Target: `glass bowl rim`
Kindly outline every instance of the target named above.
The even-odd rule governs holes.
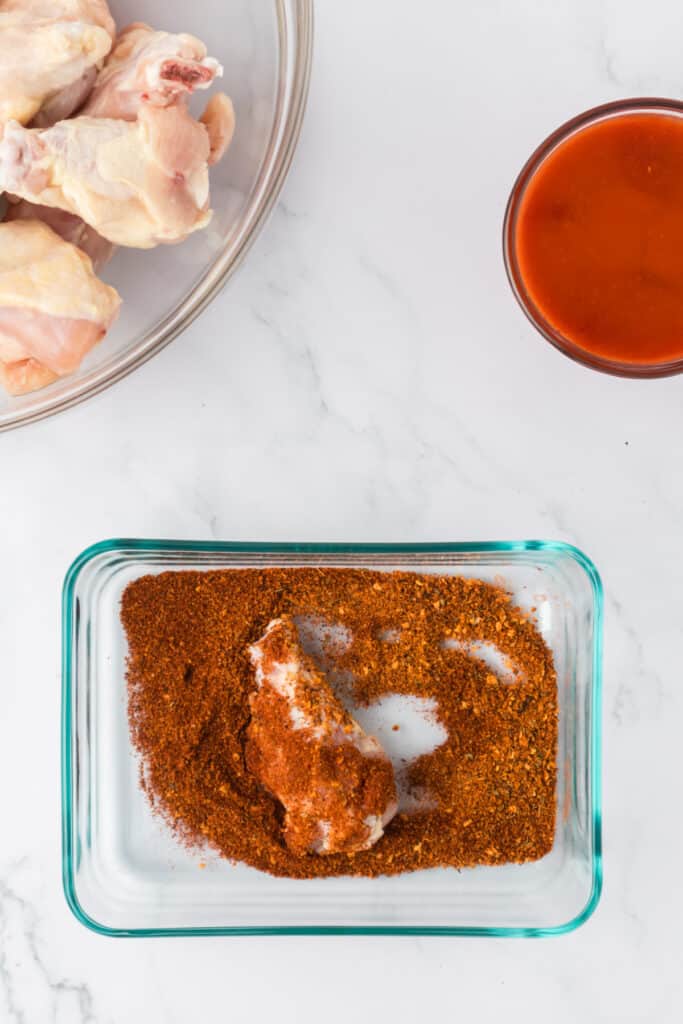
[[[234,250],[229,258],[224,250],[201,281],[181,303],[179,307],[169,313],[161,324],[145,334],[133,348],[107,368],[94,371],[92,380],[81,388],[76,385],[62,397],[53,399],[47,398],[13,417],[0,421],[0,434],[50,417],[82,403],[107,389],[137,369],[177,338],[207,307],[242,263],[260,233],[278,198],[290,168],[300,135],[308,99],[313,55],[314,15],[313,0],[275,0],[275,11],[280,33],[280,55],[288,26],[285,8],[289,6],[296,25],[296,45],[292,51],[292,74],[285,117],[279,101],[276,113],[276,127],[280,127],[282,136],[274,150],[268,152],[259,178],[260,192],[251,215],[236,239]]]
[[[636,364],[603,358],[580,347],[566,337],[547,320],[528,294],[516,255],[516,232],[519,208],[529,185],[545,160],[571,136],[598,122],[634,113],[652,113],[683,118],[683,101],[658,97],[638,97],[612,101],[589,109],[575,116],[558,127],[532,152],[516,179],[507,202],[503,224],[503,255],[506,274],[514,296],[527,318],[541,335],[561,353],[584,366],[614,376],[635,379],[652,379],[672,376],[683,372],[683,358],[662,363]]]
[[[136,938],[159,937],[331,935],[485,937],[530,938],[558,936],[570,933],[588,921],[600,903],[603,881],[602,837],[602,663],[604,600],[603,584],[595,564],[580,548],[562,541],[532,540],[475,542],[397,543],[359,543],[233,542],[127,538],[112,538],[89,545],[72,562],[65,575],[62,591],[61,795],[62,813],[62,883],[67,904],[77,920],[88,929],[102,936]],[[74,624],[74,590],[81,571],[98,555],[123,551],[237,554],[367,555],[388,554],[440,554],[550,552],[567,556],[583,570],[591,587],[595,615],[593,632],[590,743],[591,766],[590,775],[592,854],[592,890],[583,909],[566,923],[552,927],[294,926],[151,928],[128,929],[110,927],[95,920],[86,913],[79,902],[75,887],[73,838],[74,784],[71,760],[74,736],[71,711],[73,650],[71,642]]]

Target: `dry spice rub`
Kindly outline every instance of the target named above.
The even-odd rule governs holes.
[[[186,845],[208,844],[225,857],[282,876],[305,878],[340,875],[378,876],[439,866],[461,867],[535,860],[550,852],[555,832],[557,717],[557,685],[552,656],[534,624],[501,587],[461,577],[359,570],[298,568],[169,573],[144,577],[128,585],[122,599],[122,619],[129,643],[128,700],[131,735],[141,759],[141,781],[153,806]],[[274,620],[285,615],[343,628],[346,643],[337,643],[333,629],[323,650],[321,667],[346,680],[355,705],[368,706],[392,693],[434,700],[447,740],[406,766],[406,785],[429,796],[428,809],[397,812],[374,847],[353,853],[297,853],[284,842],[284,809],[251,772],[247,752],[255,679],[249,651]],[[477,653],[477,643],[493,644],[510,665],[510,676],[500,677]]]

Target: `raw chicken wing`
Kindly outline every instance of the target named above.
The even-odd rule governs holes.
[[[216,77],[222,76],[223,70],[217,61],[206,56],[206,46],[192,35],[161,32],[139,22],[123,30],[97,79],[91,96],[81,112],[89,116],[135,120],[143,104],[159,107],[169,107],[179,103],[186,103],[193,91],[208,88]],[[208,131],[210,141],[209,166],[217,163],[228,149],[234,133],[235,117],[232,102],[225,93],[218,93],[209,101],[200,119]]]
[[[115,28],[105,0],[0,0],[0,123],[13,119],[25,124],[31,121],[46,103],[56,102],[61,116],[68,116],[84,98],[94,81],[94,73],[111,49]]]
[[[210,141],[208,128],[194,120],[182,104],[160,109],[143,103],[136,122],[80,117],[63,121],[46,130],[26,129],[13,120],[0,129],[0,189],[39,205],[54,207],[79,216],[113,244],[143,248],[180,241],[192,232],[206,226],[210,219],[208,165]]]
[[[216,61],[206,57],[206,49],[200,41],[191,36],[156,32],[145,25],[135,24],[123,31],[97,79],[97,84],[83,113],[95,117],[135,121],[143,102],[158,106],[169,106],[186,100],[195,88],[206,88],[222,70]],[[6,219],[41,219],[66,240],[77,245],[90,256],[96,270],[105,264],[113,253],[115,247],[77,216],[71,213],[22,200],[9,205]],[[227,149],[234,130],[234,112],[229,98],[220,93],[210,101],[201,120],[207,129],[210,143],[209,164],[215,163]],[[63,98],[63,94],[45,106],[33,123],[33,127],[52,124],[62,118],[52,117]]]
[[[285,807],[284,837],[288,847],[298,854],[354,853],[372,847],[398,809],[393,767],[376,739],[366,734],[337,699],[324,676],[303,651],[293,619],[285,616],[271,621],[263,637],[249,649],[258,687],[250,697],[251,719],[247,732],[246,758],[249,769]]]
[[[97,279],[88,258],[80,250],[59,238],[49,227],[39,221],[18,221],[0,224],[0,380],[13,395],[40,388],[58,376],[75,371],[84,356],[104,335],[118,313],[120,302],[117,292]]]
[[[125,29],[120,35],[103,68],[99,73],[92,93],[82,112],[90,116],[135,120],[143,102],[156,106],[167,107],[185,99],[196,89],[206,89],[224,72],[218,61],[208,57],[205,45],[199,39],[187,34],[173,34],[155,30],[142,23],[136,23]]]

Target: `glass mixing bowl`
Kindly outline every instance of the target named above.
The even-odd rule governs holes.
[[[181,245],[155,248],[152,252],[121,248],[101,276],[118,289],[124,299],[121,316],[105,340],[88,355],[79,371],[40,391],[11,399],[0,389],[0,431],[51,415],[94,395],[131,372],[176,337],[214,297],[248,251],[280,192],[298,139],[307,96],[312,50],[312,0],[229,0],[219,6],[209,0],[197,0],[190,6],[173,2],[162,4],[148,0],[109,0],[119,28],[133,21],[144,21],[160,29],[189,32],[201,38],[226,70],[219,86],[232,97],[236,113],[236,134],[225,159],[211,171],[211,191],[214,216],[208,230],[194,234]],[[206,94],[199,94],[198,109],[206,102]]]

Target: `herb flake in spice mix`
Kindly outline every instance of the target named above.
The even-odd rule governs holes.
[[[136,579],[123,592],[121,616],[128,642],[128,709],[132,741],[140,757],[140,781],[153,807],[185,846],[214,848],[222,856],[280,876],[303,878],[345,875],[379,876],[440,866],[459,868],[538,860],[553,848],[556,812],[557,682],[551,653],[531,618],[498,586],[465,577],[326,568],[170,572]],[[248,652],[273,620],[282,616],[324,624],[319,667],[345,682],[352,702],[362,708],[392,693],[432,700],[447,738],[437,749],[407,764],[403,774],[407,789],[429,797],[422,809],[398,812],[374,847],[351,854],[295,854],[283,841],[283,808],[248,769],[245,749],[255,675]],[[477,644],[494,645],[510,668],[503,677],[478,656]]]

